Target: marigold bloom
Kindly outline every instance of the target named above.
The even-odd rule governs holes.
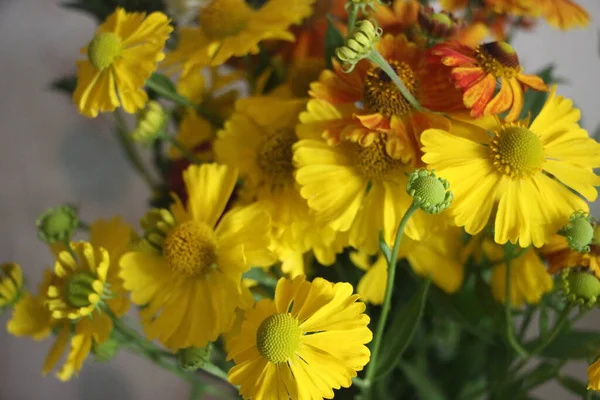
[[[237,180],[237,169],[215,164],[192,165],[182,174],[188,194],[187,208],[176,195],[170,210],[155,210],[150,212],[144,222],[146,235],[141,248],[123,255],[121,275],[134,303],[147,306],[140,311],[142,324],[147,335],[151,340],[157,338],[170,349],[174,350],[187,347],[204,347],[232,326],[236,307],[245,305],[241,283],[241,276],[251,265],[268,266],[274,261],[272,255],[268,252],[270,223],[269,215],[255,207],[238,207],[224,212]]]
[[[4,264],[0,264],[0,310],[15,303],[20,297],[22,293],[23,283],[23,275],[21,267],[15,263],[8,263]]]
[[[427,130],[422,137],[424,161],[450,182],[455,199],[449,210],[454,216],[456,224],[464,227],[467,232],[474,235],[483,230],[492,214],[492,210],[497,206],[497,212],[494,217],[495,242],[503,244],[509,241],[526,247],[532,244],[538,248],[548,241],[568,220],[575,210],[588,210],[588,204],[571,190],[592,201],[598,196],[595,187],[600,184],[600,179],[592,170],[600,165],[600,145],[588,136],[587,132],[578,125],[580,114],[571,101],[556,95],[554,88],[542,110],[533,122],[521,121],[514,123],[501,122],[497,117],[487,117],[472,122],[479,125],[453,123],[454,134],[440,130]]]
[[[215,152],[219,162],[239,168],[240,175],[244,180],[244,185],[258,205],[269,213],[272,219],[275,250],[280,256],[291,257],[290,250],[300,254],[315,248],[319,261],[324,264],[331,264],[335,259],[335,252],[325,250],[332,247],[336,232],[327,226],[317,224],[309,211],[308,205],[298,192],[294,178],[294,171],[292,145],[298,140],[295,131],[298,115],[305,108],[306,100],[300,99],[284,99],[276,97],[256,96],[238,101],[236,112],[219,133],[215,145]]]
[[[253,9],[243,0],[209,0],[200,11],[199,22],[199,28],[182,28],[177,48],[168,57],[164,65],[173,66],[179,66],[185,75],[206,65],[218,66],[224,63],[231,57],[238,57],[259,53],[259,43],[265,40],[281,40],[294,41],[294,36],[289,30],[290,26],[299,23],[312,12],[311,6],[315,0],[269,0],[258,9]]]
[[[57,249],[54,272],[48,271],[37,295],[27,294],[16,304],[13,316],[7,326],[8,332],[16,336],[29,336],[37,340],[45,339],[54,329],[57,335],[55,343],[50,350],[43,367],[43,374],[49,373],[60,360],[70,341],[70,349],[66,360],[57,376],[60,380],[67,381],[80,370],[93,345],[103,343],[108,340],[112,329],[112,319],[98,308],[101,303],[118,317],[124,315],[129,307],[129,302],[118,274],[120,257],[127,249],[133,234],[132,228],[117,218],[106,221],[98,221],[91,225],[90,242],[71,243],[73,251],[78,257],[75,261],[69,251]],[[109,291],[111,296],[102,296]]]
[[[81,114],[90,117],[96,117],[99,112],[114,111],[120,104],[126,112],[133,113],[143,108],[148,98],[143,88],[146,81],[157,68],[157,63],[164,58],[163,48],[172,30],[167,16],[159,12],[154,12],[147,16],[143,13],[129,13],[118,7],[98,29],[88,46],[82,49],[82,53],[87,55],[87,59],[78,61],[77,86],[73,95],[73,100]]]
[[[533,75],[527,75],[522,72],[517,53],[507,42],[494,42],[481,45],[473,49],[456,42],[448,42],[437,46],[432,49],[432,54],[440,58],[443,64],[452,67],[452,78],[456,85],[464,91],[463,99],[464,105],[471,110],[471,116],[477,118],[482,116],[499,114],[510,109],[509,113],[505,116],[506,121],[515,121],[521,113],[524,101],[523,90],[529,88],[541,91],[546,91],[547,87],[541,78]],[[500,87],[496,94],[496,86],[499,81]]]
[[[306,281],[303,275],[292,280],[280,279],[275,290],[275,300],[265,299],[257,303],[254,308],[247,311],[240,332],[229,341],[228,359],[233,359],[236,364],[228,373],[231,384],[240,385],[240,393],[244,399],[262,400],[267,399],[318,399],[334,397],[333,389],[351,386],[352,380],[370,359],[370,353],[365,344],[371,341],[373,335],[367,326],[370,320],[365,313],[365,304],[357,301],[359,296],[352,294],[354,288],[348,283],[332,283],[317,277],[312,283]]]

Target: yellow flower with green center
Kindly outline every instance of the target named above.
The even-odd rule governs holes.
[[[554,88],[541,112],[533,121],[503,122],[494,116],[468,122],[454,121],[452,133],[434,129],[426,130],[422,137],[424,155],[422,160],[442,177],[448,180],[455,198],[450,210],[457,226],[464,226],[466,231],[473,235],[482,231],[490,218],[494,219],[495,242],[502,244],[508,242],[517,243],[522,247],[532,245],[539,247],[548,242],[557,231],[567,223],[572,213],[577,210],[588,211],[588,205],[579,195],[593,202],[597,196],[596,186],[600,185],[600,179],[592,169],[600,166],[600,145],[590,137],[578,124],[580,113],[578,109],[574,108],[571,101],[556,95]]]
[[[302,99],[285,99],[268,96],[257,96],[237,101],[235,112],[219,133],[214,145],[217,161],[239,168],[245,190],[271,215],[273,226],[274,250],[283,262],[293,254],[300,255],[313,249],[321,264],[329,265],[335,261],[335,251],[342,251],[341,246],[333,246],[335,231],[323,224],[317,224],[311,214],[305,199],[300,196],[295,183],[292,146],[298,140],[295,131],[298,115],[305,107],[306,101]]]
[[[121,275],[134,303],[145,306],[140,312],[142,324],[149,339],[158,339],[172,350],[191,347],[201,348],[214,341],[223,333],[229,330],[234,320],[236,307],[247,307],[249,293],[244,291],[242,285],[242,274],[252,266],[269,266],[275,261],[273,255],[267,250],[270,244],[270,219],[268,214],[256,206],[238,207],[225,211],[226,206],[230,200],[238,177],[237,170],[228,166],[214,164],[192,165],[182,174],[189,200],[185,207],[177,196],[170,210],[152,210],[142,222],[146,237],[138,251],[130,252],[123,257]]]
[[[229,371],[229,382],[240,387],[240,393],[244,399],[262,400],[271,399],[318,399],[335,397],[333,390],[351,386],[352,380],[370,359],[370,353],[365,344],[371,341],[372,334],[368,327],[370,319],[365,313],[365,304],[357,301],[359,296],[353,294],[353,287],[347,283],[332,283],[317,277],[312,283],[306,281],[303,275],[292,280],[280,279],[277,283],[274,300],[268,299],[262,300],[246,312],[240,331],[228,341],[228,359],[233,359],[236,365]]]
[[[259,9],[253,9],[243,0],[208,0],[200,10],[199,19],[199,27],[181,29],[178,46],[175,51],[168,56],[165,64],[169,66],[179,66],[184,76],[194,71],[198,72],[201,68],[207,65],[214,66],[224,64],[230,57],[240,57],[250,54],[257,54],[259,50],[259,43],[265,40],[279,40],[294,41],[294,35],[288,31],[291,25],[298,24],[312,13],[312,5],[316,0],[267,0]]]
[[[122,254],[127,250],[133,235],[133,229],[118,218],[108,220],[99,220],[92,224],[90,230],[90,242],[71,243],[72,249],[77,259],[73,259],[72,253],[57,245],[52,248],[57,260],[53,271],[46,271],[44,281],[40,286],[38,294],[27,293],[16,303],[12,318],[7,325],[8,332],[16,336],[28,336],[41,341],[54,331],[57,335],[55,341],[48,354],[42,370],[42,374],[47,374],[59,363],[66,349],[70,347],[66,359],[57,376],[60,380],[66,381],[78,373],[94,345],[105,343],[109,339],[112,328],[112,321],[107,314],[98,308],[101,303],[119,317],[125,314],[129,307],[129,301],[123,289],[123,284],[118,275],[119,263]],[[110,297],[102,296],[110,290]]]
[[[0,311],[5,307],[12,305],[19,299],[22,293],[23,283],[23,275],[21,267],[15,263],[7,263],[5,264],[0,264]]]
[[[156,69],[157,63],[164,58],[163,48],[172,30],[167,16],[159,12],[154,12],[147,16],[142,13],[129,13],[118,7],[98,29],[94,37],[82,52],[87,55],[86,59],[77,62],[77,86],[73,96],[73,100],[81,114],[90,117],[96,117],[99,112],[111,112],[121,105],[127,113],[133,113],[143,108],[148,98],[144,88],[145,82]]]

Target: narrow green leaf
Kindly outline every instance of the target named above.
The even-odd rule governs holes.
[[[384,334],[383,341],[386,345],[386,351],[381,356],[377,369],[376,376],[380,378],[388,374],[398,362],[406,349],[411,342],[418,327],[422,317],[427,297],[431,283],[431,278],[422,283],[421,287],[412,297],[404,307],[398,309],[392,318],[393,321]]]
[[[328,21],[327,29],[325,35],[325,58],[328,69],[332,67],[332,60],[335,55],[335,49],[343,45],[345,41],[344,37],[334,24],[332,17],[329,13],[327,17]]]
[[[600,334],[594,331],[572,330],[571,331],[564,329],[543,351],[541,355],[548,358],[555,358],[563,360],[572,359],[585,359],[591,356],[596,356],[600,351]]]
[[[570,392],[578,396],[583,398],[587,393],[587,384],[580,380],[571,376],[566,375],[562,375],[557,378],[558,383],[564,388]]]
[[[550,363],[546,362],[540,364],[534,369],[530,372],[525,375],[522,383],[521,390],[528,391],[540,385],[541,385],[557,376],[563,364]]]
[[[62,92],[70,96],[75,90],[77,82],[77,78],[73,75],[70,75],[59,78],[55,80],[51,83],[50,88],[57,91]]]
[[[155,72],[150,76],[149,80],[160,86],[165,90],[174,95],[178,95],[177,90],[173,82],[166,75]]]
[[[402,362],[399,366],[403,372],[407,381],[408,381],[414,386],[419,398],[430,400],[445,400],[446,398],[442,391],[439,388],[434,380],[429,377],[410,363]]]

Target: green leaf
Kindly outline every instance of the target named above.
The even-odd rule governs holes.
[[[178,95],[177,89],[173,82],[166,75],[155,72],[151,76],[148,80],[158,85],[164,90],[174,95]]]
[[[540,364],[534,369],[523,377],[523,381],[521,389],[527,391],[541,385],[557,376],[562,366],[562,364],[544,362]]]
[[[399,366],[403,372],[407,381],[413,385],[417,393],[419,398],[430,400],[445,400],[445,396],[438,386],[436,382],[429,377],[410,363],[402,362]]]
[[[596,356],[600,351],[600,334],[594,331],[574,330],[563,330],[542,352],[542,357],[555,358],[563,360],[572,359],[585,359],[591,356]]]
[[[329,13],[327,17],[328,21],[327,29],[325,35],[325,60],[328,68],[332,68],[332,60],[335,55],[335,49],[343,45],[345,41],[344,37],[334,24],[332,17]]]
[[[75,90],[77,83],[77,79],[75,75],[70,75],[59,78],[55,80],[51,83],[50,88],[57,91],[62,92],[70,96]]]
[[[565,375],[557,377],[558,383],[564,388],[570,392],[578,396],[582,397],[586,395],[587,391],[587,384],[579,379]]]
[[[398,309],[393,318],[393,322],[388,328],[383,338],[383,342],[386,346],[386,351],[381,354],[380,362],[377,366],[376,376],[380,378],[388,374],[398,362],[406,349],[411,342],[422,317],[427,297],[431,283],[431,278],[422,283],[420,289],[412,297],[404,307]]]
[[[268,288],[274,288],[277,283],[277,279],[270,275],[263,269],[259,267],[255,267],[244,273],[243,277],[247,279],[251,279],[256,281],[260,284]]]

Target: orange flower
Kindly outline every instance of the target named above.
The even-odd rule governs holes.
[[[564,236],[557,235],[553,236],[550,242],[541,249],[541,252],[548,264],[548,269],[550,273],[556,273],[566,268],[583,267],[587,267],[600,279],[600,246],[599,242],[600,236],[600,224],[595,227],[595,238],[590,247],[590,252],[586,253],[582,253],[572,250],[569,246],[567,240]]]
[[[372,16],[384,32],[394,34],[406,33],[404,31],[411,25],[417,22],[417,18],[420,7],[419,1],[413,0],[394,0],[391,6],[383,5],[377,5],[375,13]]]
[[[542,17],[546,19],[551,26],[564,30],[579,27],[584,27],[588,25],[590,20],[588,12],[582,7],[576,3],[570,0],[486,0],[486,5],[490,6],[498,13],[504,13],[516,16]]]
[[[442,44],[433,48],[432,53],[436,57],[440,57],[443,64],[452,68],[451,78],[457,86],[463,90],[463,101],[465,106],[471,110],[471,116],[476,118],[488,115],[500,114],[511,108],[504,120],[511,122],[518,118],[524,104],[523,90],[530,88],[540,91],[547,91],[548,87],[541,78],[534,75],[527,75],[522,72],[517,53],[507,42],[494,42],[481,45],[473,49],[454,41]],[[496,93],[496,87],[499,80],[500,90]]]
[[[387,154],[395,159],[400,159],[404,162],[420,163],[421,154],[419,137],[422,131],[431,127],[449,127],[449,121],[438,114],[422,111],[418,111],[411,106],[388,76],[377,66],[366,60],[362,60],[351,73],[344,73],[339,63],[334,63],[334,71],[326,70],[321,73],[319,81],[312,83],[309,93],[312,97],[330,104],[336,109],[337,119],[321,122],[324,137],[331,146],[345,140],[355,142],[366,148],[383,135],[385,139],[385,149]],[[376,45],[378,50],[393,68],[409,90],[423,107],[429,110],[440,111],[455,111],[464,110],[461,100],[461,93],[453,87],[445,68],[427,64],[425,50],[408,41],[404,35],[385,35]]]

